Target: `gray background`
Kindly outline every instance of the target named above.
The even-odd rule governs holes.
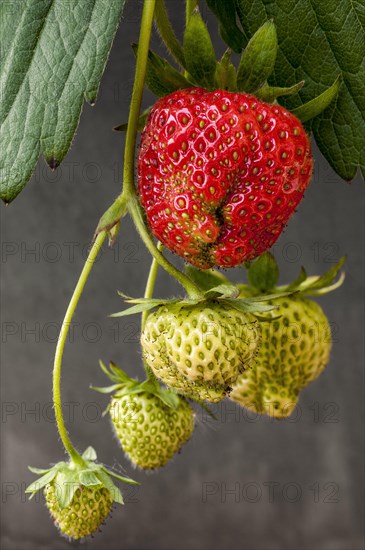
[[[364,186],[359,177],[350,185],[339,180],[314,146],[315,163],[314,180],[298,210],[274,250],[281,267],[283,282],[292,280],[304,263],[311,275],[325,272],[342,254],[348,254],[347,277],[342,289],[319,300],[333,325],[335,339],[330,365],[323,375],[303,392],[297,412],[291,419],[280,422],[250,415],[225,402],[216,407],[217,423],[199,412],[195,435],[180,455],[160,473],[150,475],[133,471],[113,438],[108,419],[100,416],[109,399],[88,389],[90,384],[102,385],[108,382],[98,369],[98,359],[113,359],[132,375],[142,375],[138,336],[138,317],[115,321],[106,316],[124,307],[115,290],[134,296],[142,295],[150,258],[129,220],[124,220],[115,250],[105,248],[91,275],[74,320],[72,341],[66,347],[63,375],[63,399],[68,403],[65,413],[71,435],[80,450],[93,444],[101,461],[111,466],[118,465],[143,483],[136,492],[126,488],[126,507],[117,509],[100,534],[81,547],[91,549],[230,549],[355,550],[363,547],[363,293],[363,224]],[[119,192],[124,137],[110,129],[127,119],[134,63],[130,42],[137,41],[141,3],[130,2],[113,48],[95,108],[86,105],[73,146],[61,167],[53,174],[41,159],[30,184],[9,208],[1,204],[2,244],[2,413],[1,424],[2,476],[2,546],[3,550],[68,549],[68,541],[59,538],[42,500],[27,502],[22,489],[35,478],[27,469],[27,464],[43,467],[64,458],[51,413],[51,370],[57,332],[82,265],[97,220]],[[182,291],[166,273],[159,273],[156,296],[169,296]],[[178,2],[171,6],[176,23],[182,16]],[[235,282],[243,279],[243,269],[229,272]],[[145,105],[152,103],[152,97],[146,92]],[[215,22],[209,21],[211,31],[216,32]],[[217,51],[222,52],[222,44],[217,40]],[[159,48],[159,39],[154,37],[154,45]]]

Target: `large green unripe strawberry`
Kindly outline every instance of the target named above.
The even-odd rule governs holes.
[[[285,297],[267,302],[280,307],[274,311],[263,314],[263,317],[281,317],[269,322],[261,322],[262,342],[260,349],[250,368],[246,369],[234,383],[229,398],[258,413],[262,413],[279,418],[289,416],[297,404],[300,391],[308,384],[320,375],[328,363],[331,349],[331,332],[327,318],[319,305],[311,300],[300,297]]]
[[[241,297],[254,296],[260,294],[290,291],[296,294],[274,298],[266,302],[278,308],[261,314],[262,320],[260,324],[262,335],[262,343],[257,355],[250,368],[245,370],[233,384],[230,399],[255,412],[281,418],[289,416],[293,411],[298,401],[300,391],[319,376],[328,363],[331,349],[331,331],[328,319],[320,306],[305,295],[318,295],[326,293],[340,286],[343,280],[343,275],[338,282],[333,282],[345,259],[343,259],[326,274],[321,277],[307,277],[304,269],[297,281],[284,287],[275,287],[278,276],[278,270],[275,259],[268,252],[250,266],[248,272],[251,286],[241,285]]]
[[[58,489],[52,481],[44,490],[46,504],[56,525],[63,534],[74,539],[80,539],[92,534],[99,529],[101,525],[106,519],[112,507],[113,501],[109,491],[104,487],[86,487],[80,486],[76,491],[70,504],[66,508],[61,508],[57,500],[56,493]]]
[[[43,489],[47,507],[54,522],[62,534],[72,539],[78,540],[91,535],[99,529],[108,516],[114,502],[123,504],[123,498],[119,488],[112,482],[112,477],[129,484],[138,484],[131,479],[120,475],[108,469],[102,464],[96,462],[96,451],[89,446],[81,456],[74,450],[75,456],[68,462],[59,462],[47,469],[29,468],[33,473],[41,474],[41,477],[28,486],[25,492],[30,494],[31,499],[39,490]]]
[[[222,399],[227,391],[257,352],[260,336],[257,320],[252,314],[235,309],[232,305],[223,301],[208,300],[192,305],[177,303],[171,303],[163,306],[148,316],[141,338],[142,347],[145,360],[157,377],[170,387],[195,398],[214,402]]]
[[[138,166],[138,186],[141,203],[145,210],[148,222],[155,236],[167,247],[195,266],[204,269],[214,266],[233,267],[258,256],[273,245],[301,200],[311,178],[312,158],[309,139],[300,121],[291,113],[279,105],[266,103],[249,94],[228,92],[224,90],[210,91],[200,88],[177,91],[157,101],[151,111],[142,135]]]
[[[194,430],[195,416],[193,409],[183,398],[179,398],[178,406],[173,408],[163,403],[159,397],[147,392],[118,396],[118,394],[113,396],[110,408],[110,414],[117,437],[124,451],[133,464],[143,469],[156,469],[165,465],[181,448],[190,438]]]

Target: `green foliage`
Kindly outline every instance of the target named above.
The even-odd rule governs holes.
[[[365,64],[364,47],[365,37],[363,4],[349,0],[284,0],[278,2],[270,2],[266,0],[230,0],[226,2],[219,2],[215,0],[206,0],[208,5],[219,17],[222,35],[229,46],[239,51],[238,45],[244,47],[257,30],[269,19],[274,20],[278,36],[278,52],[274,72],[268,81],[270,85],[276,87],[287,87],[290,83],[305,80],[305,86],[298,95],[289,96],[282,99],[281,103],[290,110],[294,109],[310,101],[330,87],[338,75],[342,73],[343,81],[337,100],[332,102],[330,106],[307,125],[308,130],[312,130],[318,145],[324,155],[333,168],[343,179],[350,180],[354,177],[359,166],[365,175]],[[242,25],[239,29],[236,19],[237,15]]]
[[[68,151],[79,121],[84,99],[93,104],[96,99],[99,83],[121,15],[125,0],[116,0],[110,3],[103,0],[75,0],[68,2],[61,0],[44,0],[40,2],[22,2],[21,8],[14,2],[2,2],[0,8],[1,61],[0,74],[1,101],[0,106],[1,145],[0,154],[0,197],[7,202],[12,201],[22,189],[31,175],[41,153],[52,168],[56,168]]]

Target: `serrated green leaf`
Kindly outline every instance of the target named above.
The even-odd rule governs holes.
[[[230,281],[221,273],[217,271],[209,270],[200,270],[196,268],[191,265],[187,265],[185,268],[186,273],[192,281],[196,283],[203,291],[208,290],[219,285],[224,284],[230,284]]]
[[[275,101],[278,97],[287,96],[293,95],[299,92],[299,91],[305,84],[304,80],[303,80],[292,86],[288,87],[275,87],[266,85],[261,88],[257,91],[255,95],[260,99],[266,102],[271,103]]]
[[[61,0],[23,1],[16,0],[1,3],[0,31],[2,46],[0,72],[1,101],[0,106],[1,143],[0,156],[0,197],[7,202],[12,201],[23,188],[30,177],[41,153],[52,168],[56,168],[67,153],[79,121],[84,99],[91,103],[95,102],[100,80],[121,15],[125,0],[75,0],[68,2]]]
[[[277,36],[275,26],[273,21],[267,21],[257,30],[248,43],[246,48],[242,54],[237,73],[237,86],[238,90],[253,93],[261,87],[267,80],[273,71],[277,53]]]
[[[321,94],[316,97],[308,102],[292,110],[292,113],[303,123],[308,121],[317,116],[325,110],[334,100],[337,96],[340,88],[341,82],[340,76],[338,77],[331,86]]]
[[[170,94],[180,89],[191,88],[193,84],[187,80],[182,74],[175,69],[164,59],[149,49],[146,76],[146,85],[153,93],[159,97],[162,97]],[[138,47],[137,43],[132,45],[135,54],[137,55]]]
[[[237,25],[236,15],[234,5],[232,7],[232,2],[219,0],[206,0],[208,6],[218,18],[219,22],[219,31],[223,39],[230,48],[237,53],[240,53],[245,42],[245,38],[242,32]]]
[[[95,450],[93,447],[89,446],[84,452],[81,457],[85,460],[90,461],[94,461],[97,459],[97,455]]]
[[[291,110],[312,99],[331,86],[338,73],[343,75],[343,82],[337,99],[321,114],[308,124],[308,129],[313,131],[318,146],[336,172],[345,180],[353,179],[359,166],[365,175],[365,66],[364,45],[365,35],[363,9],[363,4],[349,0],[282,0],[278,2],[269,2],[265,0],[235,0],[238,15],[241,22],[246,42],[268,18],[273,18],[277,29],[279,50],[273,75],[268,79],[271,86],[287,86],[299,80],[305,80],[306,86],[296,95],[283,98],[280,103]]]
[[[266,292],[275,287],[279,277],[279,271],[277,263],[273,255],[269,252],[266,252],[249,265],[248,270],[248,277],[250,284],[262,292]]]
[[[147,119],[152,107],[149,107],[143,111],[140,116],[138,120],[137,130],[141,132],[146,124]],[[121,132],[127,131],[128,126],[128,122],[121,124],[113,128],[116,131],[123,131]]]
[[[214,79],[217,61],[213,45],[207,28],[197,8],[192,14],[184,34],[184,52],[186,68],[196,84],[208,89],[213,89],[215,84]]]

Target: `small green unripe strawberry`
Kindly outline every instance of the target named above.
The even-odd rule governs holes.
[[[70,504],[66,508],[61,508],[57,500],[56,492],[58,490],[53,481],[45,487],[44,492],[47,506],[56,525],[63,534],[74,539],[79,539],[88,536],[95,532],[106,519],[111,509],[113,502],[110,492],[103,486],[90,487],[80,486],[76,491]]]
[[[124,451],[133,464],[144,469],[156,469],[165,465],[181,448],[190,438],[194,430],[195,416],[193,409],[183,398],[178,398],[178,406],[174,408],[168,406],[157,396],[147,392],[118,396],[118,393],[111,399],[110,414],[116,434]]]
[[[221,400],[243,370],[257,352],[260,336],[257,320],[252,314],[235,309],[226,301],[211,300],[191,305],[180,303],[171,303],[163,306],[148,316],[141,338],[142,347],[145,360],[157,377],[170,387],[197,399],[215,402]]]
[[[59,462],[47,469],[42,469],[29,467],[30,471],[42,476],[28,486],[25,491],[32,498],[39,490],[44,489],[44,494],[47,506],[55,524],[63,535],[76,540],[89,536],[99,529],[106,519],[114,502],[123,504],[123,497],[117,486],[112,482],[112,476],[128,484],[139,484],[130,478],[124,477],[108,469],[102,464],[96,462],[96,452],[92,447],[88,447],[81,457],[74,449],[75,457],[68,462]]]

